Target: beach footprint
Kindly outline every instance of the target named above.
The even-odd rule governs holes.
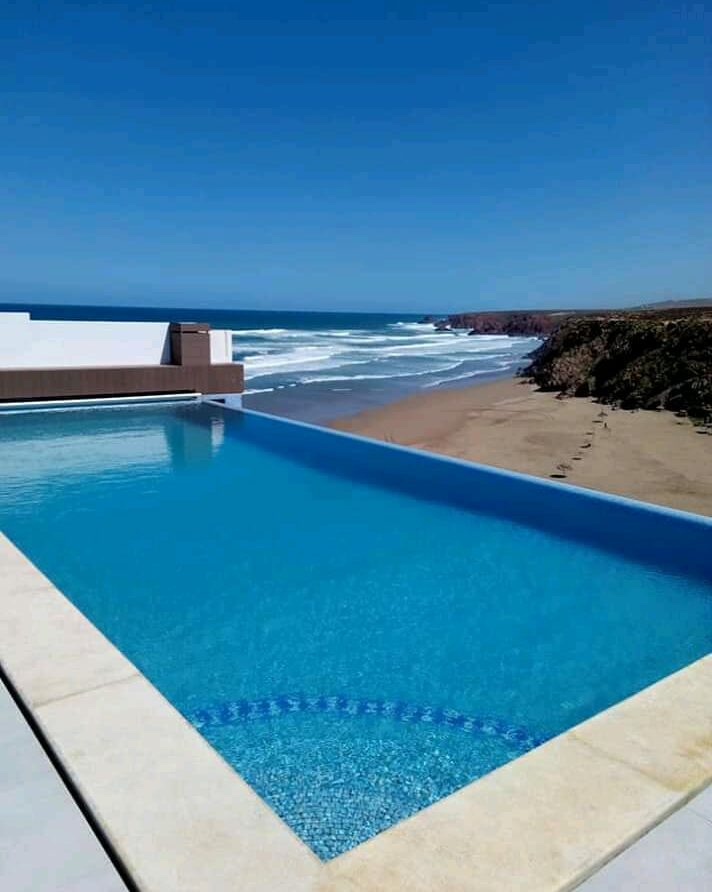
[[[557,479],[565,479],[568,475],[569,471],[573,470],[573,466],[565,462],[561,462],[556,466],[557,470],[555,473],[549,474],[550,478]]]

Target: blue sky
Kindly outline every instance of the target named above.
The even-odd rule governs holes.
[[[712,296],[712,9],[708,3],[642,2],[380,2],[159,2],[149,4],[17,2],[4,5],[0,35],[0,299],[230,307],[440,311],[488,307],[622,305],[660,298]]]

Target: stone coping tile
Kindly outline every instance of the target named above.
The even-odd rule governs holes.
[[[255,892],[489,892],[496,889],[548,892],[571,889],[667,816],[711,780],[712,658],[703,659],[475,782],[328,863],[323,865],[157,690],[0,533],[0,659],[88,805],[143,892],[163,892],[167,889]]]
[[[672,790],[693,794],[704,787],[712,776],[712,658],[711,654],[575,727],[569,733],[576,739],[613,759],[626,763]]]
[[[115,849],[142,890],[237,890],[272,890],[276,892],[301,892],[308,889],[322,864],[200,735],[190,726],[143,676],[136,676],[116,684],[43,705],[35,711],[39,722],[94,812],[101,815],[103,825]]]
[[[440,889],[452,892],[491,892],[498,889],[542,892],[567,888],[573,878],[588,875],[600,862],[602,853],[617,851],[636,838],[658,815],[668,814],[676,805],[679,795],[629,767],[591,750],[566,733],[495,771],[331,862],[326,868],[331,878],[342,880],[343,889],[424,892]]]
[[[21,683],[22,695],[27,704],[33,706],[136,675],[138,671],[66,597],[4,536],[0,533],[0,658],[7,673]]]

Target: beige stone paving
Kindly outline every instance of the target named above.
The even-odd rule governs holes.
[[[143,891],[163,892],[168,889],[214,892],[333,892],[490,892],[503,889],[550,892],[572,888],[700,790],[712,779],[712,657],[705,658],[479,780],[324,866],[139,672],[7,540],[0,536],[0,659],[87,802]]]
[[[684,670],[674,674],[571,730],[568,735],[589,745],[598,752],[627,765],[671,790],[682,793],[703,788],[712,777],[712,654]]]
[[[22,680],[23,696],[33,707],[83,690],[89,685],[98,686],[137,675],[137,670],[34,566],[30,564],[6,538],[0,536],[0,589],[2,596],[2,659]]]
[[[239,889],[307,890],[321,863],[198,733],[180,717],[145,678],[137,676],[104,688],[95,689],[39,707],[38,713],[44,730],[58,743],[59,754],[109,829],[116,849],[142,888],[160,890],[234,889],[239,878]]]

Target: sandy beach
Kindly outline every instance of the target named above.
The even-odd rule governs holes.
[[[669,412],[626,411],[601,405],[585,398],[558,399],[553,393],[544,393],[520,379],[506,379],[455,390],[441,390],[412,396],[392,404],[333,421],[330,427],[473,461],[548,478],[554,475],[565,475],[565,482],[702,514],[712,515],[712,435],[701,433],[692,423]]]

